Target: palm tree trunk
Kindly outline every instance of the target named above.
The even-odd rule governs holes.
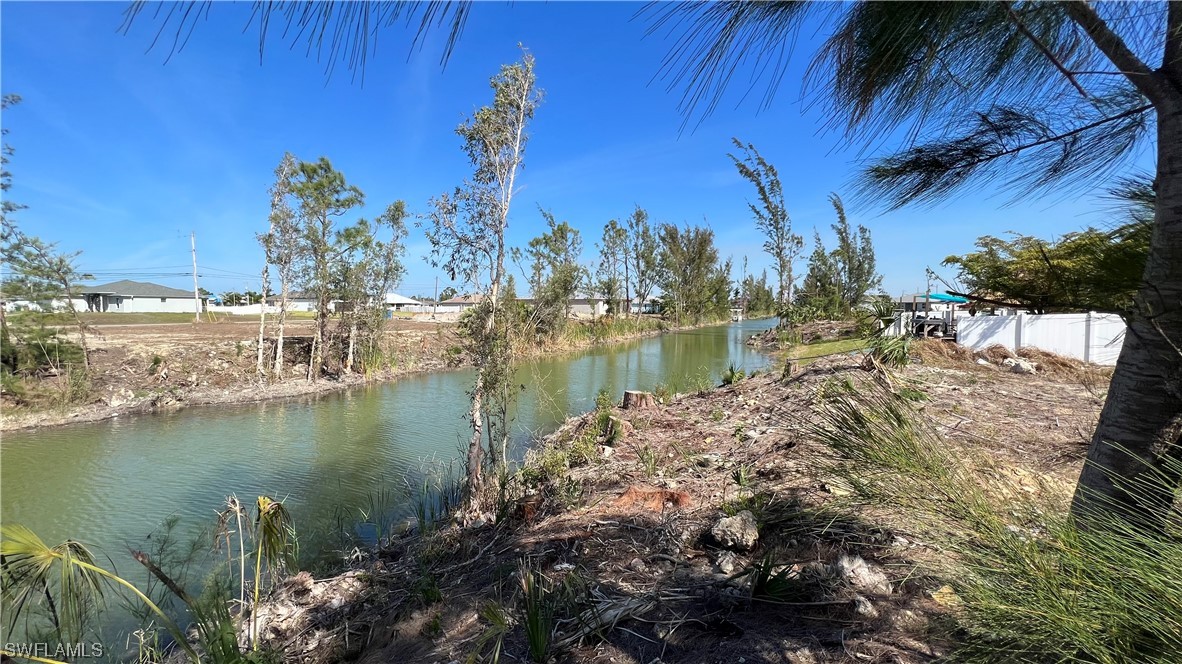
[[[1176,96],[1171,108],[1159,106],[1155,222],[1142,287],[1136,297],[1137,309],[1125,335],[1125,340],[1073,500],[1072,515],[1085,527],[1096,524],[1098,515],[1109,515],[1161,533],[1179,482],[1161,473],[1171,457],[1177,462],[1182,456],[1182,244],[1182,95]]]

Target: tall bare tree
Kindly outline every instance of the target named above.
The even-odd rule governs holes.
[[[276,171],[276,182],[271,186],[272,204],[270,219],[270,229],[265,239],[264,247],[268,263],[275,266],[278,273],[280,285],[278,310],[276,318],[276,339],[272,372],[274,378],[281,379],[284,374],[284,350],[285,328],[291,290],[296,278],[296,271],[302,250],[300,228],[297,216],[291,201],[295,177],[298,169],[298,160],[290,153],[285,153]]]
[[[1182,207],[1182,2],[1106,3],[1070,2],[845,3],[713,3],[654,6],[654,28],[669,28],[682,36],[664,65],[671,84],[684,89],[683,108],[689,114],[713,109],[721,100],[740,62],[747,59],[767,78],[767,105],[785,73],[796,30],[814,13],[830,36],[814,58],[806,85],[853,140],[876,145],[883,136],[902,136],[898,151],[879,159],[864,173],[864,188],[896,206],[946,197],[956,190],[998,181],[1021,194],[1086,188],[1135,167],[1133,158],[1147,148],[1156,154],[1154,222],[1149,254],[1124,343],[1078,485],[1071,512],[1082,524],[1096,524],[1097,515],[1114,516],[1147,528],[1162,530],[1177,488],[1149,480],[1171,460],[1182,457]]]
[[[286,199],[290,192],[292,179],[295,173],[296,161],[293,155],[286,152],[275,172],[276,179],[270,188],[271,200],[271,207],[268,232],[257,237],[264,250],[264,263],[261,274],[261,282],[262,292],[256,366],[256,373],[263,378],[267,375],[267,369],[264,356],[265,352],[265,327],[267,300],[270,283],[270,264],[287,263],[288,270],[286,274],[283,267],[279,267],[281,285],[280,316],[277,341],[277,358],[281,352],[283,329],[286,312],[286,300],[288,293],[288,278],[290,274],[290,261],[285,261],[283,239],[277,237],[277,225],[291,225],[293,215]],[[281,363],[275,371],[276,378],[281,377]]]
[[[473,431],[467,454],[466,494],[469,510],[478,508],[483,486],[485,397],[500,392],[501,382],[508,380],[512,356],[503,326],[498,326],[501,287],[505,281],[506,229],[519,171],[522,167],[528,137],[527,128],[542,97],[536,86],[533,56],[524,51],[520,62],[503,66],[490,83],[493,90],[493,104],[481,108],[455,130],[463,140],[463,148],[473,168],[473,177],[458,188],[431,201],[429,238],[433,265],[445,267],[453,281],[458,277],[484,295],[473,315],[479,316],[469,328],[477,377],[471,393],[470,421]]]

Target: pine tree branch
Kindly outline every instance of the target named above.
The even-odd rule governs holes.
[[[1153,108],[1153,104],[1148,104],[1132,108],[1118,114],[1106,117],[1088,124],[1077,127],[1068,131],[1004,150],[986,155],[970,163],[962,165],[969,167],[976,166],[999,158],[1016,154],[1023,151],[1044,145],[1060,141],[1109,123],[1149,111]]]
[[[1032,33],[1014,10],[1011,2],[1006,1],[1002,3],[1006,7],[1007,14],[1020,32],[1034,45],[1077,90],[1085,99],[1090,97],[1072,73],[1058,58],[1045,43]]]

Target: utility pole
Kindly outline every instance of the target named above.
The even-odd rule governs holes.
[[[437,312],[438,298],[439,289],[438,288],[438,275],[435,278],[435,292],[433,304],[432,319],[434,320]]]
[[[195,323],[200,323],[201,307],[201,301],[199,292],[195,243],[195,232],[191,232],[191,245],[193,272],[194,295],[195,301]]]

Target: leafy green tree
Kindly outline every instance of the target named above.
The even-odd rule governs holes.
[[[238,292],[228,291],[221,294],[220,298],[224,306],[238,306],[244,303],[244,296]]]
[[[752,183],[757,191],[759,204],[748,203],[754,217],[756,226],[766,237],[762,248],[775,260],[774,267],[779,279],[778,300],[782,306],[789,306],[794,300],[794,264],[803,247],[803,240],[800,235],[793,233],[791,221],[784,202],[781,182],[777,171],[774,166],[765,160],[751,143],[745,144],[733,137],[732,142],[742,153],[742,157],[728,154],[742,177]]]
[[[498,324],[501,285],[505,282],[506,229],[517,176],[522,166],[528,137],[526,131],[542,98],[536,86],[533,57],[526,52],[519,63],[504,66],[491,80],[493,103],[480,109],[457,129],[474,172],[472,178],[460,187],[431,201],[427,237],[432,246],[431,264],[444,267],[453,280],[458,277],[485,296],[472,314],[477,322],[470,326],[470,352],[478,374],[471,395],[470,423],[474,432],[468,446],[465,494],[469,511],[479,509],[484,482],[485,397],[512,394],[505,387],[510,379],[512,354],[505,327]],[[507,426],[501,425],[500,431],[507,436]]]
[[[632,291],[640,305],[637,316],[642,312],[645,303],[652,294],[657,281],[659,269],[657,240],[648,219],[648,213],[638,205],[626,222],[631,266],[630,272],[633,286]]]
[[[596,272],[592,290],[605,299],[608,315],[617,315],[620,301],[625,294],[627,281],[628,255],[627,248],[628,236],[624,228],[614,219],[604,226],[602,239],[598,246],[600,253],[599,264]]]
[[[559,223],[550,211],[540,210],[549,230],[529,242],[527,253],[531,260],[532,293],[535,301],[534,306],[540,333],[550,335],[558,334],[565,326],[569,315],[570,299],[576,295],[579,287],[585,280],[585,269],[578,263],[582,250],[582,240],[579,231],[564,221]]]
[[[855,232],[850,228],[841,198],[834,192],[829,199],[835,210],[838,220],[832,227],[836,235],[837,245],[833,255],[837,270],[839,296],[847,315],[853,313],[871,291],[881,288],[882,277],[876,271],[876,259],[869,229],[859,224]]]
[[[673,224],[661,224],[658,234],[660,249],[658,263],[660,267],[658,284],[664,294],[663,303],[666,313],[679,323],[697,323],[725,316],[729,312],[730,274],[730,261],[720,264],[712,230],[699,227],[681,228]]]
[[[741,283],[738,289],[738,297],[743,304],[746,314],[752,316],[762,316],[776,313],[778,308],[776,298],[772,288],[768,283],[768,276],[765,269],[758,280],[754,275],[747,275]]]
[[[1063,236],[1056,241],[1048,242],[1032,236],[1013,234],[1009,240],[985,235],[976,241],[977,250],[964,255],[947,257],[943,264],[958,267],[969,297],[990,303],[1012,305],[1034,314],[1081,311],[1129,312],[1134,303],[1134,296],[1140,284],[1149,247],[1152,226],[1146,222],[1134,221],[1109,230],[1088,229]]]
[[[314,380],[320,377],[325,357],[325,347],[328,342],[328,327],[334,282],[334,264],[349,247],[338,242],[341,238],[336,220],[364,203],[364,194],[359,188],[348,184],[343,174],[335,169],[327,157],[321,157],[317,162],[299,162],[291,191],[298,202],[298,242],[295,254],[297,269],[305,288],[314,294],[316,301],[316,325],[308,371],[308,380]]]
[[[335,266],[336,291],[347,304],[344,316],[348,330],[344,369],[347,373],[352,371],[359,347],[366,365],[373,365],[381,356],[380,344],[385,316],[385,294],[398,284],[405,273],[402,257],[405,251],[404,242],[407,232],[405,221],[407,214],[404,203],[398,200],[372,222],[362,219],[354,225],[339,231],[336,243],[342,250]]]
[[[808,15],[823,11],[828,38],[811,66],[811,90],[828,106],[829,116],[852,140],[870,144],[885,136],[899,137],[898,151],[874,162],[864,173],[864,188],[894,206],[943,198],[956,191],[993,182],[1023,194],[1087,188],[1126,169],[1145,148],[1155,153],[1155,219],[1141,284],[1136,293],[1128,330],[1071,509],[1084,525],[1100,514],[1113,514],[1152,530],[1162,531],[1177,487],[1150,489],[1139,479],[1168,461],[1182,458],[1177,432],[1182,423],[1182,390],[1175,389],[1182,363],[1176,340],[1182,317],[1182,3],[1092,3],[1076,0],[1067,2],[927,3],[703,3],[656,6],[656,24],[671,26],[683,36],[666,61],[665,73],[685,89],[683,110],[710,112],[722,97],[739,61],[753,59],[757,71],[768,74],[768,104],[785,71],[796,31]]]
[[[795,303],[798,317],[803,320],[814,319],[837,319],[844,315],[843,303],[840,284],[840,269],[833,253],[826,249],[819,234],[814,230],[814,249],[808,260],[806,274]]]

